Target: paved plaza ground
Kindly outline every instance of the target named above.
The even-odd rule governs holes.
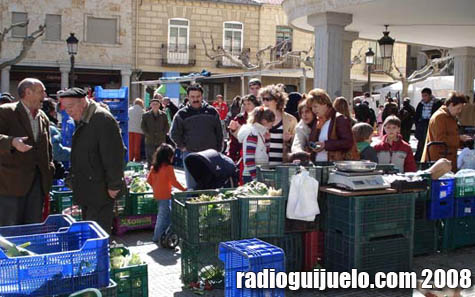
[[[142,259],[148,264],[149,292],[149,297],[191,297],[197,295],[187,289],[183,288],[180,278],[181,264],[181,254],[179,248],[175,251],[161,248],[151,242],[152,230],[148,231],[138,231],[127,233],[121,237],[112,237],[116,242],[125,244],[130,247],[132,252],[140,253]],[[471,247],[445,253],[439,253],[434,255],[415,257],[413,267],[414,271],[419,272],[425,268],[435,269],[440,268],[446,270],[452,268],[459,270],[465,268],[471,269],[472,275],[475,274],[475,247]],[[408,290],[344,290],[320,292],[315,290],[301,290],[296,292],[286,291],[286,297],[300,296],[304,297],[315,296],[335,297],[340,296],[349,297],[370,296],[392,297],[415,296],[412,291]],[[214,297],[224,297],[224,290],[214,290],[205,293],[205,296]]]

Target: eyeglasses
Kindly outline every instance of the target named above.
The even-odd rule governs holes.
[[[275,99],[271,97],[262,97],[262,100],[265,101],[272,101]]]

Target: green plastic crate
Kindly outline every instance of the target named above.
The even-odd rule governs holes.
[[[475,176],[470,176],[466,177],[457,177],[456,180],[456,188],[455,197],[468,197],[475,196]]]
[[[271,244],[283,249],[285,253],[285,258],[286,272],[297,272],[302,271],[303,261],[303,237],[302,233],[294,233],[290,234],[286,234],[282,237],[262,239]]]
[[[238,239],[239,233],[239,209],[238,200],[234,198],[218,201],[193,203],[188,201],[203,194],[208,195],[218,195],[218,190],[205,190],[201,191],[178,192],[173,194],[171,222],[172,222],[172,230],[181,238],[191,244],[212,243],[217,243],[230,240]]]
[[[277,189],[280,189],[280,181],[277,180],[276,174],[276,170],[275,168],[271,168],[264,166],[258,165],[256,171],[256,180],[265,184],[270,187],[273,187]]]
[[[347,271],[349,272],[353,269],[358,269],[359,272],[368,272],[372,277],[377,272],[400,272],[411,271],[412,267],[413,251],[413,239],[412,234],[408,235],[395,235],[372,238],[371,240],[362,242],[357,238],[350,238],[339,232],[329,231],[325,233],[325,247],[324,260],[326,271],[342,272]]]
[[[331,194],[327,194],[327,228],[333,231],[340,232],[347,237],[360,240],[369,240],[374,237],[378,237],[399,234],[404,234],[412,236],[414,228],[414,216],[415,200],[418,195],[417,193],[406,193],[402,194],[393,194],[362,196],[345,197]]]
[[[414,231],[413,239],[414,241],[413,253],[415,257],[416,256],[426,254],[431,254],[436,253],[438,249],[439,231],[438,220],[429,220],[427,214],[430,201],[430,191],[419,192],[415,202]]]
[[[218,244],[208,244],[194,245],[190,244],[185,241],[180,242],[181,254],[181,279],[184,286],[188,286],[193,283],[202,282],[204,283],[208,282],[213,288],[224,288],[224,264],[218,257]]]
[[[450,250],[463,247],[475,245],[475,216],[465,216],[467,217],[462,217],[446,219],[442,220],[442,250]]]
[[[284,165],[286,166],[277,166],[275,174],[276,184],[280,190],[282,188],[282,194],[285,199],[288,199],[288,196],[290,188],[292,178],[300,172],[300,166]],[[308,166],[304,168],[309,171],[309,175],[317,179],[317,175],[322,173],[317,167],[312,166]]]
[[[129,192],[129,193],[126,199],[126,204],[125,213],[128,215],[138,215],[157,214],[158,210],[157,200],[154,199],[153,192],[137,193]]]
[[[71,191],[57,191],[53,190],[51,193],[51,197],[50,212],[52,214],[61,214],[63,210],[67,208],[72,207],[73,203],[73,192]]]
[[[279,237],[284,235],[285,215],[285,198],[282,196],[247,196],[243,197],[238,197],[240,218],[240,239],[255,238]]]
[[[137,265],[119,268],[110,270],[110,275],[113,280],[117,283],[117,297],[148,297],[148,268],[147,264],[140,264],[142,265]]]
[[[133,171],[138,172],[143,170],[144,168],[144,164],[140,163],[132,162],[128,162],[125,168],[126,171]]]
[[[314,164],[317,169],[317,172],[315,177],[319,183],[320,187],[328,184],[329,174],[335,167],[333,162],[315,162]]]

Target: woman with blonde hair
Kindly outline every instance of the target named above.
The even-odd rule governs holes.
[[[315,154],[314,161],[318,162],[348,160],[359,160],[359,156],[353,136],[350,119],[335,110],[329,96],[325,90],[316,88],[312,90],[306,95],[307,105],[317,115],[317,120],[312,128],[309,140],[310,146],[309,150]]]
[[[269,164],[271,166],[279,165],[289,160],[288,155],[289,155],[297,121],[295,117],[285,112],[284,111],[288,98],[283,86],[284,85],[269,85],[259,90],[259,96],[262,100],[263,104],[271,110],[275,115],[275,119],[272,127],[269,132],[271,136],[270,141]]]

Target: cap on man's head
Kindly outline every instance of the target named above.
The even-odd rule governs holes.
[[[152,98],[154,99],[150,100],[150,103],[155,102],[161,103],[159,102],[161,101],[157,98]]]
[[[63,98],[67,97],[70,98],[82,98],[87,96],[87,92],[80,88],[74,87],[61,92],[58,92],[58,97]]]

